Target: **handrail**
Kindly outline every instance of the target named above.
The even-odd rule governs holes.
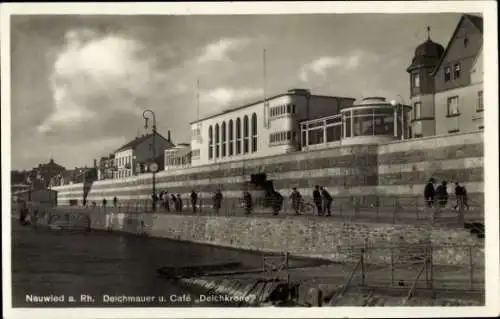
[[[342,297],[347,290],[350,285],[353,278],[358,268],[362,263],[362,259],[360,256],[360,259],[351,273],[348,279],[342,287],[342,288],[338,290],[336,294],[332,297],[332,300],[336,301],[337,298]]]
[[[410,300],[413,295],[414,291],[416,287],[417,281],[418,281],[420,277],[427,265],[427,259],[424,264],[419,271],[415,279],[414,280],[410,290],[405,300],[405,303]]]

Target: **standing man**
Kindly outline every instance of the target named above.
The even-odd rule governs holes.
[[[296,187],[293,187],[292,190],[290,197],[292,204],[292,208],[295,212],[296,215],[299,215],[300,213],[302,201],[302,197],[299,191],[298,192]]]
[[[465,208],[469,209],[467,198],[467,193],[466,189],[464,185],[461,185],[458,181],[456,182],[455,183],[455,191],[456,201],[456,205],[454,208],[455,210],[459,208]]]
[[[245,215],[247,215],[247,216],[251,214],[253,208],[252,205],[252,197],[249,191],[244,191],[243,196],[244,207],[245,211]]]
[[[429,180],[429,181],[425,187],[424,192],[424,196],[426,203],[426,204],[428,207],[432,207],[434,203],[435,193],[434,182],[435,184],[435,179],[431,177]]]
[[[332,197],[327,190],[323,187],[320,188],[323,202],[323,208],[324,210],[323,215],[326,213],[327,216],[331,216],[331,206],[333,199]]]
[[[155,212],[156,210],[156,206],[158,199],[158,195],[155,193],[153,193],[152,196],[152,211]]]
[[[174,207],[174,211],[178,212],[178,208],[177,199],[175,195],[176,194],[171,194],[171,198],[174,206],[172,207]]]
[[[316,204],[317,215],[319,216],[323,214],[322,203],[321,197],[320,186],[318,185],[316,185],[314,190],[313,193],[313,199],[315,206]]]
[[[118,198],[115,196],[113,199],[113,204],[115,209],[117,206]]]
[[[221,208],[221,204],[223,197],[222,193],[220,189],[219,190],[218,188],[213,197],[213,204],[215,213],[218,215]]]
[[[177,203],[177,210],[178,212],[182,212],[183,207],[183,203],[181,197],[181,195],[179,194],[177,194],[176,205]]]
[[[106,208],[107,201],[106,198],[103,198],[102,203],[102,207],[105,208]]]
[[[166,190],[164,193],[163,199],[163,203],[165,211],[170,212],[169,198],[168,193]]]
[[[196,213],[196,208],[198,197],[197,193],[193,190],[192,191],[190,197],[191,197],[192,211],[194,213]]]

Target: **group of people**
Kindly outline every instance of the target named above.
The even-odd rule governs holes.
[[[426,203],[427,207],[446,207],[448,203],[448,197],[449,197],[447,189],[448,185],[447,181],[443,181],[435,188],[436,181],[434,178],[430,178],[424,190],[424,196]],[[461,182],[455,181],[455,189],[456,203],[454,207],[455,210],[462,207],[469,208],[467,197],[467,192],[465,186],[460,183]]]
[[[333,202],[333,198],[329,192],[323,186],[316,185],[313,191],[313,200],[317,216],[331,216],[331,206]],[[290,196],[291,201],[292,205],[292,208],[297,216],[304,210],[304,201],[302,196],[300,192],[294,187]]]

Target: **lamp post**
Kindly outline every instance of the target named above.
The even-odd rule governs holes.
[[[148,109],[146,109],[143,113],[143,117],[145,120],[145,129],[149,128],[148,127],[148,113],[152,119],[153,123],[152,128],[153,136],[152,140],[153,154],[152,162],[149,168],[152,172],[152,193],[156,195],[156,179],[155,181],[156,176],[156,172],[158,168],[157,164],[155,163],[156,155],[156,147],[155,143],[156,131],[156,121],[155,114],[152,110]],[[153,207],[155,210],[156,204],[157,203],[153,203]]]

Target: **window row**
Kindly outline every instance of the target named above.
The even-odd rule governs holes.
[[[175,156],[167,157],[166,161],[166,165],[167,167],[180,166],[185,166],[190,165],[191,161],[191,156],[188,154],[180,156]]]
[[[291,141],[294,140],[295,140],[296,134],[295,132],[291,131],[281,131],[283,132],[278,132],[270,134],[270,143],[273,144]]]
[[[457,63],[453,65],[453,79],[455,80],[460,78],[461,74],[461,65],[458,63]],[[444,69],[444,81],[447,82],[451,81],[452,79],[452,70],[450,66],[446,66]]]
[[[116,166],[119,167],[130,166],[132,162],[132,158],[131,156],[129,157],[120,157],[115,159],[116,163]]]
[[[296,108],[295,104],[285,104],[283,105],[282,105],[270,108],[270,116],[272,117],[276,117],[285,114],[291,114],[295,113]]]
[[[250,149],[252,153],[257,151],[257,117],[254,112],[251,116],[251,124],[248,116],[244,116],[243,121],[238,117],[234,122],[232,119],[227,122],[223,121],[221,125],[217,124],[209,127],[209,136],[208,155],[209,159],[250,153]]]

